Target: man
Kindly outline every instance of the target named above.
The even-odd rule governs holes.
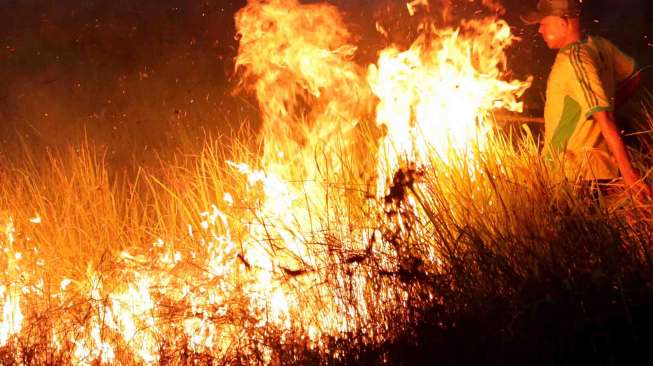
[[[583,37],[579,20],[581,8],[579,0],[539,0],[536,10],[521,18],[528,24],[539,24],[539,32],[549,48],[559,50],[547,82],[544,117],[545,123],[545,151],[562,157],[566,175],[572,179],[580,178],[589,181],[607,181],[618,177],[620,172],[626,185],[638,193],[650,194],[650,188],[643,183],[639,172],[634,168],[613,117],[616,85],[629,79],[636,71],[635,61],[623,53],[607,40],[599,37]]]

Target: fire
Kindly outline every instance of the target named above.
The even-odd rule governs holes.
[[[379,171],[394,172],[398,167],[400,161],[422,164],[428,163],[434,155],[446,162],[450,157],[456,159],[467,155],[468,150],[477,147],[483,150],[487,136],[493,130],[489,114],[494,109],[504,108],[514,111],[522,111],[522,104],[516,100],[530,85],[530,81],[503,81],[502,76],[506,66],[506,57],[504,51],[514,40],[507,23],[493,18],[464,22],[460,28],[436,29],[431,25],[426,26],[422,33],[409,49],[403,52],[393,47],[382,51],[377,65],[370,65],[368,79],[373,91],[380,101],[377,107],[377,123],[387,128],[388,132],[380,146],[381,157]],[[379,184],[382,193],[385,181],[380,178]]]
[[[319,174],[315,163],[305,158],[304,154],[313,154],[318,147],[330,155],[339,143],[352,144],[351,132],[365,116],[370,104],[370,92],[363,76],[363,69],[351,60],[357,48],[349,43],[350,36],[337,9],[331,5],[321,4],[302,5],[295,0],[274,0],[264,2],[252,1],[236,15],[236,24],[240,37],[240,46],[236,64],[243,74],[244,86],[255,91],[258,100],[263,122],[261,135],[265,142],[261,163],[267,171],[273,171],[280,179],[291,180],[299,176],[310,180]],[[333,169],[341,168],[336,164]]]
[[[248,177],[250,190],[257,190],[260,198],[242,256],[257,269],[256,281],[249,289],[256,294],[254,308],[266,312],[270,320],[285,329],[294,325],[335,331],[348,329],[347,320],[337,314],[348,313],[342,304],[332,303],[314,310],[303,306],[306,300],[298,298],[297,290],[321,282],[325,275],[326,247],[310,247],[305,243],[321,241],[322,224],[331,223],[333,233],[347,233],[347,229],[338,225],[342,214],[329,207],[329,198],[337,189],[329,188],[329,179],[340,179],[348,167],[343,164],[342,154],[353,149],[356,143],[356,130],[368,113],[373,99],[364,77],[364,69],[352,61],[356,47],[350,43],[350,36],[337,9],[331,5],[321,4],[304,5],[294,1],[251,2],[236,15],[236,24],[241,38],[237,66],[247,81],[245,85],[256,93],[262,115],[263,154],[260,163],[263,168],[259,170],[240,164],[231,164]],[[342,241],[345,249],[358,249],[359,245],[347,239]],[[320,297],[320,289],[308,296]]]
[[[236,163],[229,163],[247,177],[250,189],[258,189],[259,197],[254,215],[258,220],[250,224],[243,252],[244,258],[257,269],[256,282],[250,289],[254,294],[266,293],[260,305],[264,304],[271,322],[286,329],[295,324],[304,329],[312,326],[324,333],[331,334],[357,329],[360,325],[355,317],[367,315],[368,274],[362,271],[346,277],[338,274],[331,278],[324,268],[329,254],[321,247],[310,246],[306,243],[327,241],[315,223],[329,223],[329,233],[348,233],[339,238],[339,250],[346,253],[365,251],[364,238],[372,235],[365,229],[352,230],[344,226],[329,206],[329,197],[334,194],[320,169],[331,169],[328,179],[342,179],[343,167],[340,157],[358,143],[353,130],[363,122],[369,105],[376,103],[376,122],[388,132],[380,141],[377,156],[378,196],[385,193],[385,175],[396,170],[402,161],[426,165],[435,152],[445,158],[464,155],[474,146],[483,149],[485,137],[491,132],[490,111],[499,108],[522,110],[517,98],[530,86],[530,81],[505,81],[506,58],[505,49],[515,40],[507,23],[495,18],[465,22],[458,28],[439,29],[427,24],[411,48],[402,52],[395,48],[383,50],[376,65],[371,65],[366,72],[351,60],[356,47],[349,44],[349,35],[336,9],[328,5],[302,5],[295,1],[251,1],[235,18],[241,39],[237,64],[257,97],[262,112],[264,147],[260,170]],[[288,283],[293,283],[304,289],[311,288],[317,298],[329,299],[320,303],[320,312],[314,313],[304,305],[312,302],[288,291]],[[316,284],[328,283],[327,278],[340,284],[348,283],[353,288],[347,305],[331,291]],[[426,2],[414,1],[407,5],[411,13]],[[380,252],[392,253],[393,249],[377,242]],[[378,260],[388,263],[397,262],[391,254]],[[384,301],[389,294],[378,293],[379,301]],[[333,149],[334,142],[340,143],[342,150]],[[318,151],[323,160],[311,159]]]
[[[72,348],[72,361],[77,364],[134,362],[153,365],[162,362],[162,344],[186,347],[193,352],[219,357],[228,353],[246,333],[246,324],[259,332],[305,332],[311,347],[321,347],[321,338],[359,330],[373,341],[383,341],[392,309],[404,306],[410,294],[362,265],[370,259],[387,272],[403,265],[398,249],[382,240],[373,218],[365,216],[360,207],[376,210],[383,204],[370,198],[385,195],[387,177],[404,164],[430,165],[437,154],[445,164],[452,159],[470,159],[468,149],[483,149],[492,128],[491,111],[498,108],[521,110],[519,98],[531,81],[507,80],[505,49],[515,41],[506,22],[495,18],[468,21],[455,28],[438,29],[430,23],[423,26],[421,34],[407,51],[393,47],[380,51],[378,62],[366,68],[354,62],[356,48],[337,7],[324,4],[301,4],[296,0],[250,1],[235,17],[241,45],[236,63],[243,80],[242,87],[255,93],[261,112],[261,155],[253,162],[225,161],[228,171],[244,184],[235,192],[222,192],[223,202],[206,202],[195,223],[186,223],[185,251],[177,248],[177,242],[157,237],[151,247],[126,250],[113,256],[109,275],[89,265],[86,280],[63,279],[50,295],[62,309],[72,309],[72,298],[83,298],[86,317],[74,332],[67,332],[79,319],[63,315],[65,324],[55,325],[50,345],[59,352]],[[9,264],[9,281],[0,282],[0,303],[4,307],[0,327],[0,347],[21,332],[20,286],[10,281],[19,277],[12,228],[5,231],[7,239],[1,243]],[[360,154],[362,131],[373,124],[385,131],[372,150]],[[407,5],[411,13],[429,2],[414,0]],[[369,324],[373,313],[387,323]],[[41,223],[39,214],[30,223]],[[428,257],[437,262],[437,252]]]
[[[5,258],[4,264],[5,266],[4,281],[0,282],[0,305],[2,305],[2,318],[0,318],[0,347],[5,346],[12,336],[18,334],[21,330],[24,317],[20,306],[21,296],[21,290],[17,281],[20,272],[19,261],[22,258],[21,253],[16,251],[14,247],[15,240],[13,220],[9,217],[4,225],[2,233],[4,237],[0,237],[0,247]]]
[[[0,346],[4,346],[12,336],[20,332],[23,319],[23,315],[20,306],[20,295],[15,291],[13,291],[11,287],[9,293],[5,293],[8,291],[4,286],[0,286],[0,302],[4,303],[2,311],[2,323],[0,323]]]

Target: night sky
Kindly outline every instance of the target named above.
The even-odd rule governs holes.
[[[18,132],[29,142],[39,145],[55,145],[61,142],[61,135],[79,136],[81,130],[102,145],[164,146],[177,143],[179,138],[171,126],[195,130],[224,131],[247,120],[256,123],[256,102],[251,95],[234,94],[233,62],[237,49],[233,17],[236,10],[245,5],[245,1],[171,0],[118,1],[94,0],[1,0],[0,5],[0,116],[3,144],[11,143]],[[653,0],[586,0],[583,22],[591,33],[606,36],[639,60],[640,64],[653,63]],[[377,52],[390,43],[373,29],[377,20],[392,33],[390,41],[407,46],[414,36],[415,19],[408,18],[403,1],[379,0],[332,0],[342,11],[359,51],[355,60],[364,65],[375,60]],[[544,81],[555,52],[547,50],[538,35],[536,26],[524,26],[518,19],[519,14],[535,4],[535,0],[504,0],[508,13],[504,16],[523,40],[509,51],[509,66],[517,77],[536,76],[534,86],[526,95],[527,106],[535,110],[541,107]],[[474,11],[466,0],[453,11],[458,18],[473,16]]]

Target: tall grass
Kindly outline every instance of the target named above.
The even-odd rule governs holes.
[[[288,222],[260,210],[264,200],[260,186],[250,184],[229,160],[260,167],[261,144],[247,128],[225,141],[207,136],[201,147],[190,143],[170,159],[161,159],[160,167],[136,169],[136,175],[120,175],[106,165],[106,152],[86,140],[63,151],[35,152],[27,146],[6,156],[1,171],[0,201],[5,226],[10,218],[17,230],[12,242],[7,232],[2,239],[6,269],[1,284],[22,291],[23,330],[0,350],[0,357],[5,363],[52,364],[100,362],[105,354],[75,355],[74,339],[93,343],[88,334],[94,322],[100,325],[100,339],[112,345],[117,363],[136,364],[143,362],[136,349],[142,340],[155,343],[158,364],[225,363],[322,364],[438,362],[448,364],[508,363],[555,364],[587,360],[599,363],[628,361],[644,351],[648,340],[652,299],[651,212],[623,194],[607,199],[568,179],[540,157],[535,139],[528,133],[518,138],[495,133],[485,151],[470,149],[466,158],[432,156],[430,163],[421,167],[407,166],[391,173],[388,192],[375,192],[374,158],[375,131],[359,130],[357,144],[331,143],[329,151],[314,151],[312,156],[286,155],[276,163],[303,166],[308,162],[318,165],[313,176],[283,176],[287,183],[306,193]],[[129,340],[101,321],[109,307],[144,276],[153,279],[146,287],[156,306],[133,317],[137,330]],[[251,305],[264,269],[251,262],[254,251],[261,250],[278,259],[271,269],[276,285],[292,300],[286,314],[287,326],[269,319],[276,314],[269,301],[263,307]],[[194,347],[182,328],[185,321],[198,319],[198,310],[216,330],[219,340],[211,347]],[[287,238],[303,242],[306,254],[298,257]],[[170,263],[159,259],[177,253],[182,259]],[[342,325],[332,328],[323,324],[326,316]],[[64,279],[73,280],[65,291],[59,288]],[[253,227],[265,234],[251,239]],[[221,300],[207,301],[206,290]],[[209,223],[216,209],[224,215]],[[208,258],[215,258],[222,266],[211,266]],[[224,199],[227,192],[233,197],[233,205]],[[147,314],[155,323],[143,322]]]

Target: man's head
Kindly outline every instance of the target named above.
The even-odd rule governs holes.
[[[520,18],[527,24],[540,24],[539,31],[550,49],[558,49],[563,47],[570,43],[578,41],[580,37],[580,25],[579,18],[581,7],[579,0],[539,0],[536,10]]]

